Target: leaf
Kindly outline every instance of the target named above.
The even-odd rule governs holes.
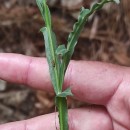
[[[68,65],[69,61],[70,60],[72,55],[74,51],[74,49],[77,43],[77,41],[82,30],[86,22],[86,17],[89,13],[90,11],[91,10],[82,8],[78,19],[78,23],[77,21],[74,25],[73,30],[70,34],[68,38],[67,50],[69,51],[67,56],[65,57],[67,57],[66,60],[66,65]]]
[[[63,57],[68,51],[65,46],[66,45],[59,45],[57,49],[56,48],[56,53],[57,55],[61,55]]]
[[[66,90],[56,96],[58,97],[62,97],[73,96],[72,91],[71,93],[71,88],[67,88]]]
[[[37,6],[38,6],[40,11],[42,15],[42,17],[44,17],[43,4],[43,0],[36,0]]]
[[[58,57],[60,61],[60,66],[59,70],[60,68],[59,73],[59,85],[61,91],[62,89],[62,88],[64,80],[64,75],[65,75],[64,71],[65,61],[65,57],[68,52],[68,51],[65,46],[66,45],[59,45],[57,49],[56,50],[56,54]]]
[[[111,0],[103,0],[100,2],[95,4],[89,9],[85,9],[82,7],[78,20],[74,25],[73,28],[73,30],[70,34],[68,38],[68,42],[67,47],[68,53],[65,60],[66,63],[64,64],[66,64],[64,70],[65,72],[66,70],[66,69],[72,56],[74,52],[75,47],[77,43],[77,41],[82,30],[86,22],[91,14],[98,10],[102,8],[103,5],[110,2],[114,2],[114,1],[118,3],[119,0],[113,0],[115,1]]]
[[[48,61],[50,74],[53,86],[54,86],[54,89],[56,94],[60,92],[59,87],[58,89],[59,84],[58,79],[58,62],[55,55],[56,45],[56,40],[55,36],[53,32],[49,32],[47,28],[45,27],[41,29],[42,34],[43,32],[45,42],[45,46],[47,59]],[[52,42],[53,40],[53,44]]]
[[[52,25],[50,24],[52,24],[51,19],[51,15],[48,7],[46,3],[46,0],[36,0],[36,2],[38,6],[43,18],[45,21],[46,26],[50,28],[51,28]]]
[[[55,53],[57,46],[56,38],[54,32],[52,31],[51,18],[50,12],[48,7],[46,3],[46,0],[36,0],[36,1],[41,13],[46,25],[46,27],[42,28],[41,31],[42,32],[44,36],[45,42],[46,53],[47,59],[49,66],[50,75],[54,89],[56,94],[62,91],[61,90],[59,87],[59,79],[58,81],[59,77],[59,71],[60,67],[59,66],[60,62],[59,62],[58,58]]]

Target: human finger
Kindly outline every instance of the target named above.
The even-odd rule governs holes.
[[[114,94],[118,88],[118,87],[122,81],[125,71],[129,71],[124,67],[98,62],[73,61],[71,61],[67,70],[65,78],[65,83],[64,85],[65,87],[70,85],[72,90],[72,91],[76,98],[83,101],[98,104],[105,104]],[[47,91],[52,91],[52,85],[51,85],[47,62],[45,58],[36,58],[22,55],[14,54],[0,54],[0,78],[8,81],[28,85],[34,88],[41,89]]]
[[[83,108],[81,109],[70,110],[69,113],[69,129],[72,130],[95,130],[93,129],[100,130],[113,130],[113,128],[112,123],[110,118],[105,110],[106,109],[100,108]],[[59,119],[55,119],[55,114],[53,113],[54,114],[49,114],[42,116],[27,120],[23,121],[20,121],[12,123],[5,124],[0,126],[0,129],[3,130],[44,130],[42,129],[49,130],[56,130],[56,127],[59,128],[58,123],[54,123],[59,121],[57,120]]]

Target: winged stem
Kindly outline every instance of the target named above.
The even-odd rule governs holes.
[[[67,100],[67,96],[72,96],[71,89],[69,88],[64,91],[62,89],[63,84],[64,80],[65,73],[71,58],[74,52],[75,47],[77,43],[77,41],[84,26],[90,15],[96,11],[102,8],[103,5],[109,2],[114,2],[119,3],[119,0],[102,0],[98,3],[94,4],[90,9],[86,9],[82,7],[78,20],[74,25],[73,30],[70,34],[68,38],[68,42],[67,47],[66,49],[65,45],[61,45],[57,47],[57,43],[55,35],[52,29],[52,24],[50,12],[45,0],[36,0],[37,4],[39,8],[44,21],[45,21],[45,27],[42,28],[41,31],[43,33],[45,42],[46,55],[49,66],[50,75],[56,96],[55,101],[56,101],[56,105],[58,109],[59,114],[59,118],[60,130],[67,130],[69,129],[68,124],[68,117]]]

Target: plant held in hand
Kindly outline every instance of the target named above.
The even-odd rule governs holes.
[[[42,15],[43,19],[45,22],[45,27],[41,28],[41,32],[42,32],[44,36],[46,53],[47,59],[49,66],[50,75],[53,87],[56,95],[55,100],[56,106],[58,109],[59,114],[59,118],[60,130],[69,130],[68,123],[68,119],[67,100],[67,96],[71,96],[73,95],[69,86],[64,92],[62,87],[64,80],[65,73],[71,58],[74,52],[74,49],[77,43],[77,41],[82,30],[86,22],[91,14],[98,10],[102,8],[104,4],[111,2],[114,2],[118,4],[121,1],[117,0],[102,0],[98,3],[94,4],[90,9],[86,9],[82,7],[78,20],[74,25],[73,30],[70,34],[68,38],[67,48],[65,45],[57,45],[56,37],[52,29],[52,24],[50,12],[45,0],[36,0],[38,6]]]

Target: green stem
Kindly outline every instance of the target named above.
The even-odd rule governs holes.
[[[67,103],[67,99],[64,97],[56,97],[56,103],[58,110],[59,116],[58,114],[59,118],[60,130],[69,130],[68,127],[68,112]]]

